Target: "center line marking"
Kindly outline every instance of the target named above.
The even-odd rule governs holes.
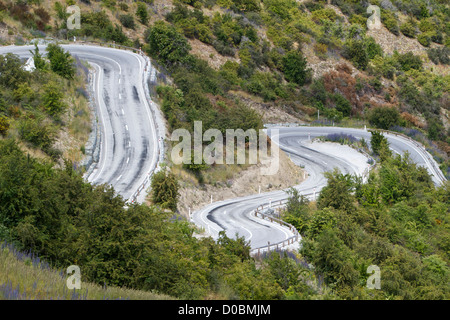
[[[117,181],[123,176],[121,175],[115,180]]]
[[[124,111],[125,110],[121,109],[122,115],[124,115]]]
[[[126,163],[128,164],[129,160],[129,158],[128,156]]]
[[[119,92],[119,99],[121,99],[121,94]]]
[[[127,131],[128,131],[128,127],[129,126],[125,125]]]

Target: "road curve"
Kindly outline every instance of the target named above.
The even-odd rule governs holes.
[[[102,132],[101,155],[97,167],[88,178],[91,183],[109,183],[126,199],[133,198],[149,178],[150,173],[157,167],[162,141],[158,138],[165,135],[156,130],[155,119],[152,115],[156,107],[147,101],[148,95],[145,91],[143,78],[148,60],[142,56],[128,51],[84,45],[65,45],[64,48],[81,59],[86,60],[95,68],[94,90]],[[234,237],[236,233],[250,241],[252,249],[282,241],[295,235],[290,229],[253,217],[250,213],[259,206],[286,199],[287,195],[284,190],[231,199],[213,203],[193,213],[192,221],[203,228],[216,239],[220,231],[225,230],[228,236]],[[337,167],[344,173],[361,174],[353,164],[337,157],[308,148],[305,142],[313,138],[331,133],[346,133],[370,142],[370,132],[360,129],[328,127],[296,127],[292,128],[272,127],[267,132],[269,136],[278,135],[280,148],[285,151],[296,164],[304,166],[310,176],[302,184],[295,186],[302,194],[311,195],[315,192],[319,192],[326,183],[323,173]],[[391,148],[396,153],[403,154],[408,151],[412,160],[428,169],[435,184],[441,184],[445,179],[430,155],[417,143],[398,135],[386,134]],[[31,57],[30,51],[35,46],[9,46],[0,48],[0,54],[11,52],[24,58]],[[142,202],[146,192],[141,192],[136,200]],[[45,46],[39,46],[40,52],[45,52]]]
[[[144,183],[148,183],[150,173],[157,167],[161,147],[155,124],[155,120],[151,111],[152,106],[144,85],[144,76],[149,74],[151,66],[147,58],[129,51],[96,46],[71,44],[61,46],[73,55],[89,62],[95,69],[93,85],[94,97],[97,109],[98,120],[101,126],[100,158],[96,167],[87,178],[92,184],[101,184],[105,183],[113,186],[117,193],[128,199],[133,200],[138,190],[142,190],[135,201],[143,202],[145,196]],[[0,48],[0,54],[11,52],[22,58],[29,58],[35,46],[9,46]],[[45,53],[45,46],[39,45],[40,53]]]
[[[192,222],[205,229],[213,238],[217,238],[220,231],[224,230],[229,237],[233,237],[237,234],[249,241],[252,248],[258,248],[280,242],[294,236],[293,232],[287,228],[255,217],[251,214],[257,207],[287,199],[288,195],[284,190],[270,192],[216,202],[192,213]],[[272,137],[278,135],[280,149],[287,153],[295,164],[303,166],[310,176],[302,183],[294,187],[303,194],[310,197],[319,192],[326,184],[324,172],[333,170],[336,166],[341,172],[360,175],[363,173],[353,164],[341,158],[325,153],[320,153],[308,147],[307,142],[314,138],[332,133],[341,133],[350,134],[359,139],[363,138],[369,142],[371,135],[367,130],[359,129],[331,127],[272,127],[267,130],[267,134]],[[385,134],[390,144],[391,149],[396,153],[403,154],[408,151],[412,160],[419,165],[426,167],[432,176],[433,182],[438,185],[445,180],[440,172],[436,172],[437,165],[432,158],[420,145],[402,136],[391,134]]]

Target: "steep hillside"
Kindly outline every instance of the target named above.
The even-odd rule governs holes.
[[[198,94],[226,97],[252,109],[266,122],[310,122],[317,119],[317,112],[321,113],[321,118],[338,124],[347,118],[374,124],[370,119],[371,110],[381,107],[395,108],[401,116],[387,124],[391,129],[404,130],[397,127],[420,129],[430,149],[436,149],[436,143],[443,152],[435,151],[435,156],[443,165],[443,171],[447,172],[449,143],[448,138],[449,49],[448,22],[448,4],[438,0],[429,1],[427,6],[416,0],[377,0],[371,3],[380,7],[382,29],[372,30],[367,29],[367,20],[372,14],[367,12],[368,3],[345,0],[319,1],[272,0],[184,0],[174,1],[148,0],[141,3],[109,0],[99,1],[46,1],[15,4],[11,1],[3,0],[0,4],[2,24],[2,43],[19,43],[35,37],[49,36],[66,39],[76,36],[80,39],[98,39],[144,48],[174,79],[176,84],[189,98],[185,107],[200,109],[209,114],[201,116],[203,121],[223,113],[223,107],[197,98],[193,99],[195,84],[183,89],[181,81],[203,74],[209,74],[205,79],[195,79],[201,89]],[[149,41],[151,27],[161,20],[174,27],[175,33],[181,36],[179,45],[151,51],[155,44]],[[77,4],[81,10],[81,30],[67,30],[65,7]],[[205,61],[212,70],[208,70],[199,61]],[[190,126],[189,120],[176,126]],[[188,118],[193,118],[191,114],[181,111]]]
[[[119,289],[109,297],[212,299],[448,299],[449,260],[448,251],[448,184],[436,189],[425,169],[392,154],[384,140],[378,140],[380,162],[367,183],[337,171],[327,174],[328,184],[317,201],[310,202],[293,191],[282,218],[295,225],[304,238],[302,250],[289,258],[276,254],[257,262],[250,255],[250,248],[243,238],[231,239],[221,233],[218,240],[194,236],[195,228],[177,216],[214,200],[282,188],[299,183],[306,175],[283,154],[280,158],[280,173],[273,177],[261,177],[257,165],[168,164],[170,170],[161,170],[152,181],[163,193],[152,192],[153,205],[131,205],[125,209],[125,201],[106,185],[92,186],[84,181],[75,166],[61,164],[63,157],[78,162],[89,125],[85,84],[86,66],[54,48],[65,71],[59,75],[51,66],[51,60],[40,60],[37,72],[25,72],[19,59],[0,55],[0,238],[25,250],[31,249],[57,268],[79,263],[87,280],[92,282],[92,298],[102,298],[105,293],[98,285],[120,286],[147,291],[132,292]],[[35,39],[51,38],[60,41],[96,41],[140,48],[151,57],[160,72],[150,87],[166,118],[169,133],[181,128],[193,133],[194,121],[202,121],[204,131],[215,128],[223,134],[227,129],[260,130],[268,123],[283,122],[318,125],[366,126],[400,131],[422,142],[438,161],[442,170],[450,178],[449,65],[449,4],[443,0],[372,0],[380,9],[382,29],[368,30],[368,2],[349,0],[308,1],[284,0],[146,0],[139,2],[108,0],[20,0],[0,0],[0,45],[23,44]],[[71,297],[62,286],[60,275],[28,256],[0,249],[0,297]],[[383,267],[383,290],[368,290],[366,268],[373,264]],[[78,5],[81,10],[81,29],[68,30],[67,6]],[[55,286],[42,285],[34,280],[51,281]],[[153,295],[152,289],[169,296]]]

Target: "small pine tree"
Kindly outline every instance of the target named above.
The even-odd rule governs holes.
[[[176,212],[177,208],[177,202],[179,195],[178,191],[179,189],[179,185],[176,176],[166,168],[163,169],[153,175],[151,181],[151,201],[155,204],[159,205],[163,208],[166,208]]]

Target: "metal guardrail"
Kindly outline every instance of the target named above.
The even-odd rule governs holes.
[[[279,249],[288,246],[298,241],[301,236],[296,228],[292,225],[280,219],[273,217],[262,212],[264,208],[284,207],[288,201],[288,199],[278,200],[269,204],[261,205],[252,212],[255,216],[264,220],[268,220],[273,223],[277,223],[281,225],[289,228],[295,235],[284,240],[272,244],[268,241],[268,245],[255,248],[251,249],[250,252],[251,255],[255,255],[259,257],[261,253],[266,251],[270,252],[270,248]],[[370,172],[376,165],[376,161],[368,154],[363,150],[357,150],[364,154],[368,158],[373,160],[373,163],[366,168],[363,173],[363,177],[366,178]],[[321,191],[313,191],[315,192],[303,195],[307,196],[312,196],[315,198]]]
[[[255,216],[264,220],[268,220],[272,223],[277,223],[281,225],[290,229],[295,235],[284,240],[271,244],[269,241],[267,246],[263,246],[250,250],[250,254],[253,255],[260,256],[261,253],[266,251],[270,252],[271,248],[277,249],[285,247],[299,241],[299,239],[301,236],[296,228],[292,225],[282,220],[263,213],[262,210],[266,207],[268,208],[285,206],[288,200],[286,199],[274,202],[270,204],[262,205],[257,208],[252,212]]]

